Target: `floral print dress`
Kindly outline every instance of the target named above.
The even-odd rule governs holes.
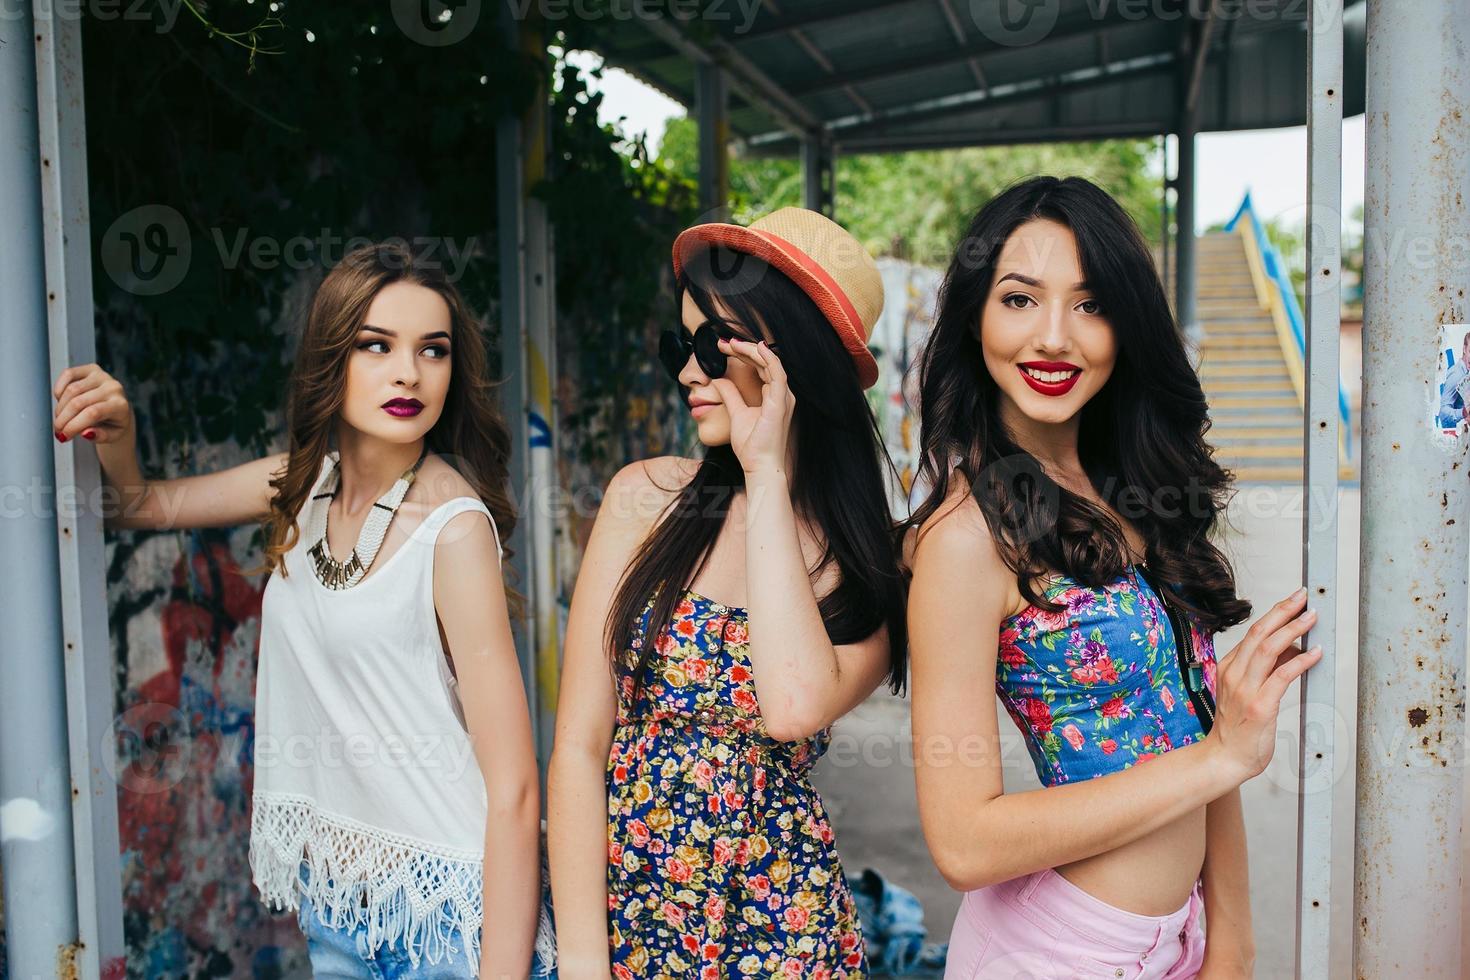
[[[608,897],[612,971],[615,978],[766,977],[862,978],[869,972],[855,902],[842,872],[825,809],[806,775],[830,742],[830,728],[797,742],[779,742],[766,734],[755,697],[745,611],[685,590],[674,610],[672,628],[661,631],[635,702],[633,675],[654,601],[649,599],[633,643],[619,663],[617,725],[608,764]]]
[[[1033,605],[1001,622],[995,687],[1005,707],[1024,737],[1040,781],[1047,786],[1101,776],[1142,762],[1205,737],[1179,661],[1179,651],[1167,611],[1136,565],[1129,565],[1124,575],[1111,584],[1093,588],[1061,574],[1041,594],[1064,607],[1055,613]],[[1215,695],[1216,661],[1212,633],[1201,626],[1196,616],[1182,610],[1190,632],[1190,644],[1202,662],[1203,683],[1211,698]]]

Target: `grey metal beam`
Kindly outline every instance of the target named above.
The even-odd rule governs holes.
[[[755,27],[734,37],[742,41],[787,33],[793,30],[855,17],[862,17],[891,8],[911,3],[914,0],[879,0],[863,3],[856,0],[846,0],[844,2],[780,18],[769,23]]]
[[[0,233],[6,260],[0,263],[0,321],[6,325],[6,356],[0,363],[0,406],[7,420],[6,452],[0,454],[0,479],[11,492],[0,528],[0,551],[11,565],[28,569],[0,591],[0,618],[8,633],[0,650],[0,807],[6,815],[6,833],[0,839],[9,971],[17,976],[53,975],[57,950],[75,944],[78,935],[67,746],[65,681],[57,547],[53,438],[46,435],[51,413],[42,218],[36,112],[36,77],[29,5],[22,5],[18,16],[0,18],[0,95]],[[28,501],[23,488],[34,488]]]
[[[1161,272],[1162,283],[1167,291],[1170,281],[1170,243],[1171,233],[1170,222],[1169,191],[1173,184],[1168,173],[1167,146],[1168,142],[1167,127],[1159,127],[1160,139],[1161,165],[1162,178],[1160,208]]]
[[[1176,129],[1177,143],[1177,165],[1176,184],[1177,198],[1175,310],[1177,320],[1186,337],[1197,343],[1199,339],[1199,326],[1197,320],[1197,251],[1195,233],[1196,187],[1196,145],[1199,122],[1199,106],[1197,100],[1192,106],[1188,100],[1189,88],[1195,75],[1194,65],[1202,64],[1200,54],[1204,29],[1191,25],[1182,34],[1182,45],[1179,61],[1180,73],[1177,78],[1179,115]]]
[[[514,552],[510,560],[516,582],[536,583],[534,535],[527,513],[535,509],[531,481],[527,335],[531,300],[528,296],[530,262],[525,201],[527,141],[525,119],[509,113],[496,121],[496,146],[497,242],[500,291],[497,328],[493,340],[499,356],[502,383],[498,390],[502,412],[511,432],[510,483],[521,519],[505,545]],[[536,732],[541,731],[536,684],[536,622],[533,614],[527,623],[516,625],[518,653]],[[522,49],[521,25],[512,0],[502,0],[497,23],[502,42],[514,52]],[[538,758],[543,774],[549,758],[549,745],[538,744]],[[534,595],[528,597],[534,610]]]
[[[984,70],[986,55],[1014,55],[1016,48],[1006,46],[985,37],[977,39],[968,39],[955,46],[945,45],[931,47],[917,54],[907,53],[902,57],[857,69],[843,71],[790,86],[791,93],[798,98],[850,85],[861,84],[973,60]],[[1040,63],[1045,63],[1048,51],[1066,44],[1077,37],[1091,35],[1103,39],[1114,33],[1140,30],[1139,22],[1099,24],[1094,20],[1078,26],[1059,27],[1048,33],[1045,39],[1028,45],[1026,49]]]
[[[1175,300],[1176,320],[1189,341],[1197,343],[1201,337],[1197,316],[1197,250],[1194,230],[1196,203],[1196,130],[1186,115],[1182,117],[1176,133],[1177,155],[1176,159]]]
[[[697,64],[717,64],[728,71],[728,84],[750,103],[763,108],[782,126],[794,135],[818,129],[821,124],[811,112],[779,85],[726,42],[715,40],[702,44],[689,38],[682,29],[663,18],[641,18],[641,22],[655,35]]]
[[[954,37],[957,44],[963,47],[967,45],[968,35],[953,5],[953,0],[937,0]],[[976,57],[965,58],[968,67],[978,87],[982,89],[989,88],[985,74]]]
[[[833,146],[820,136],[811,136],[802,141],[803,206],[831,217],[834,213],[834,200],[835,196]]]
[[[1163,120],[1141,122],[1124,127],[1108,124],[1094,126],[1030,127],[1022,129],[983,130],[959,128],[940,134],[842,137],[833,141],[834,152],[845,155],[963,148],[975,146],[997,146],[1149,137],[1158,135],[1168,124]],[[758,155],[790,155],[784,149],[780,154],[767,150]]]
[[[559,685],[560,622],[556,500],[560,499],[557,456],[559,425],[554,391],[557,378],[555,236],[547,203],[531,192],[547,177],[551,146],[550,95],[544,88],[538,88],[538,96],[528,108],[524,122],[522,143],[524,182],[521,188],[525,242],[522,290],[526,320],[524,332],[526,379],[522,387],[526,402],[528,502],[522,513],[527,525],[531,570],[530,589],[534,674],[528,693],[539,758],[549,764],[555,724],[555,700]],[[523,49],[547,59],[545,39],[535,26],[522,24]]]
[[[1210,0],[1203,22],[1198,32],[1198,40],[1194,46],[1192,66],[1184,104],[1187,110],[1193,112],[1197,110],[1199,94],[1201,89],[1206,62],[1212,38],[1218,21],[1216,17],[1220,0]],[[1341,59],[1341,51],[1337,54]]]
[[[985,91],[971,91],[878,111],[872,114],[854,115],[829,121],[826,128],[843,147],[851,141],[885,135],[886,124],[932,120],[1092,87],[1106,81],[1178,74],[1175,58],[1171,53],[1159,53],[1117,63],[1106,70],[1089,68],[1059,76],[1037,78],[995,86]],[[776,132],[754,136],[747,141],[750,146],[757,147],[788,141],[787,133]]]
[[[1319,665],[1302,678],[1298,734],[1296,976],[1299,980],[1330,980],[1333,948],[1344,949],[1346,918],[1334,900],[1333,861],[1335,832],[1346,823],[1335,811],[1338,652],[1335,642],[1339,593],[1337,567],[1339,428],[1339,354],[1341,323],[1341,283],[1343,56],[1341,0],[1317,0],[1309,6],[1307,66],[1309,97],[1307,109],[1308,191],[1304,436],[1304,501],[1302,514],[1303,582],[1319,617],[1304,642],[1308,647],[1320,642],[1324,653]]]
[[[792,27],[789,32],[791,37],[824,72],[831,74],[835,72],[835,67],[825,53],[799,28]],[[843,91],[860,111],[872,112],[872,105],[851,86],[843,86]],[[765,9],[778,16],[781,12],[774,0],[766,0]]]
[[[99,498],[103,484],[96,452],[54,444],[57,487],[75,489],[72,502],[59,501],[57,536],[65,663],[78,933],[77,966],[84,975],[121,973],[125,955],[114,729],[114,661],[109,635],[106,596],[106,554],[101,509],[77,504]],[[48,2],[35,7],[45,16],[35,24],[38,115],[51,378],[67,366],[96,360],[86,148],[81,21]]]
[[[1467,617],[1470,613],[1470,484],[1470,434],[1443,435],[1434,419],[1443,326],[1463,337],[1470,277],[1466,259],[1470,211],[1470,6],[1465,1],[1370,0],[1367,15],[1367,80],[1361,523],[1354,902],[1354,977],[1463,977],[1462,916]]]
[[[698,182],[699,204],[702,219],[708,221],[723,221],[728,219],[729,179],[728,112],[724,72],[718,65],[699,62],[696,66],[697,82],[696,114],[698,129],[699,163]]]

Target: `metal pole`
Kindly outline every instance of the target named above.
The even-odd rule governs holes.
[[[810,133],[802,139],[801,154],[803,185],[803,206],[809,209],[817,211],[831,217],[834,209],[834,179],[833,146],[823,133]]]
[[[1197,288],[1195,222],[1195,146],[1197,127],[1197,110],[1181,112],[1177,141],[1176,210],[1176,268],[1176,314],[1178,322],[1186,337],[1192,340],[1197,339],[1196,294]]]
[[[554,733],[555,700],[559,684],[559,633],[557,534],[558,473],[556,455],[557,418],[554,385],[556,379],[554,236],[547,204],[530,193],[546,176],[550,145],[549,95],[543,88],[526,112],[522,201],[525,242],[522,294],[524,298],[526,351],[529,496],[524,511],[530,544],[532,632],[536,682],[531,690],[539,756],[548,762]],[[522,51],[541,60],[548,56],[539,28],[522,23]]]
[[[0,89],[0,235],[4,235],[6,260],[0,263],[0,322],[4,322],[8,348],[1,364],[0,405],[7,422],[6,452],[0,454],[0,476],[6,497],[0,528],[0,552],[12,567],[26,569],[0,590],[0,622],[6,624],[5,642],[0,648],[0,803],[6,830],[0,840],[9,969],[14,976],[54,975],[57,951],[77,940],[64,670],[54,486],[53,438],[47,434],[50,418],[49,369],[36,109],[35,47],[28,4],[14,17],[0,17]]]
[[[1169,177],[1167,147],[1168,133],[1163,133],[1160,144],[1162,169],[1160,228],[1161,234],[1161,278],[1167,292],[1170,284],[1170,222],[1169,191],[1172,183]]]
[[[1343,949],[1345,916],[1334,915],[1332,863],[1334,831],[1346,822],[1335,819],[1336,680],[1337,538],[1338,515],[1340,282],[1343,53],[1341,0],[1318,0],[1309,6],[1307,66],[1308,204],[1304,437],[1303,580],[1319,617],[1305,644],[1322,644],[1325,657],[1301,682],[1298,768],[1296,974],[1302,980],[1329,980],[1334,938]]]
[[[1190,27],[1181,61],[1183,66],[1178,85],[1180,96],[1177,187],[1178,195],[1177,225],[1178,245],[1177,253],[1176,314],[1181,328],[1190,343],[1198,344],[1201,339],[1196,313],[1197,306],[1196,243],[1195,237],[1196,141],[1200,113],[1199,104],[1208,53],[1215,26],[1219,0],[1210,0],[1203,22]]]
[[[1354,887],[1355,977],[1461,977],[1464,712],[1470,546],[1470,435],[1442,436],[1433,414],[1442,327],[1466,322],[1467,232],[1470,228],[1470,110],[1465,52],[1470,49],[1470,3],[1370,0],[1368,10],[1364,304],[1359,688]]]
[[[108,627],[106,596],[106,559],[102,509],[81,502],[103,500],[100,465],[95,453],[53,442],[56,485],[76,492],[59,502],[57,536],[65,663],[78,938],[76,961],[82,976],[122,976],[125,962],[120,847],[116,793],[113,677],[115,673]],[[45,2],[36,5],[37,105],[48,308],[50,379],[69,365],[91,363],[96,357],[86,154],[81,20]]]
[[[820,210],[822,191],[821,181],[822,149],[819,136],[815,134],[806,134],[801,141],[801,166],[803,186],[803,206],[812,210]]]
[[[699,205],[704,221],[723,221],[728,219],[728,111],[727,86],[723,71],[718,64],[702,61],[696,63],[696,109],[698,121],[699,161]]]
[[[497,121],[496,144],[497,240],[500,290],[499,321],[494,342],[500,354],[501,408],[513,438],[510,465],[511,488],[518,505],[518,524],[507,545],[516,552],[511,559],[515,582],[523,591],[534,590],[534,538],[527,515],[536,509],[530,490],[527,346],[528,300],[526,294],[527,234],[525,216],[525,129],[522,117],[508,113]],[[538,702],[536,694],[534,594],[530,596],[531,619],[517,628],[517,644],[535,730],[539,732]],[[512,51],[521,51],[521,26],[513,0],[503,0],[498,16],[503,44]],[[537,745],[543,772],[550,746]]]

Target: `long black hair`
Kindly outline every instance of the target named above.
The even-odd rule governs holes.
[[[855,365],[834,329],[809,296],[786,276],[753,256],[718,247],[694,254],[676,279],[676,300],[681,307],[686,292],[706,317],[738,321],[747,336],[758,337],[765,331],[777,348],[795,400],[791,436],[796,454],[790,485],[794,511],[825,535],[825,554],[814,575],[835,561],[841,581],[818,604],[829,638],[836,645],[861,641],[886,624],[890,651],[889,685],[896,694],[904,688],[906,669],[903,580],[882,465],[891,466],[877,424],[864,396]],[[651,639],[670,626],[675,606],[703,566],[728,515],[731,497],[744,489],[744,474],[729,444],[708,448],[695,474],[668,504],[673,510],[654,528],[620,582],[606,622],[605,639],[612,662],[639,645],[634,681],[636,692],[655,649]],[[655,598],[645,634],[639,620],[651,596]]]
[[[1106,510],[1055,482],[1006,429],[999,413],[998,386],[984,364],[979,325],[1002,247],[1020,224],[1045,218],[1067,226],[1074,235],[1085,279],[1116,334],[1118,355],[1111,377],[1080,411],[1077,452],[1091,484],[1101,498],[1136,525],[1147,543],[1146,560],[1163,587],[1212,631],[1224,630],[1250,616],[1251,603],[1236,597],[1233,569],[1211,538],[1228,501],[1231,476],[1214,459],[1204,436],[1210,426],[1206,401],[1150,253],[1134,222],[1109,194],[1084,178],[1040,176],[1017,182],[980,208],[956,251],[940,290],[936,323],[918,360],[921,438],[918,478],[933,488],[903,526],[917,529],[944,503],[952,467],[967,479],[998,547],[1028,601],[1055,612],[1061,608],[1038,595],[1032,579],[1056,571],[1092,587],[1116,581],[1128,564],[1124,530]]]

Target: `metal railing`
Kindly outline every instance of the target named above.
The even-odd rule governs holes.
[[[1250,246],[1247,251],[1259,265],[1259,274],[1265,278],[1264,291],[1258,281],[1258,295],[1264,308],[1271,312],[1278,325],[1278,334],[1284,333],[1289,340],[1283,340],[1282,349],[1299,402],[1305,406],[1305,390],[1304,368],[1306,345],[1303,313],[1290,278],[1288,268],[1275,245],[1266,233],[1253,206],[1251,193],[1247,190],[1236,213],[1225,227],[1225,232],[1235,231],[1242,218],[1248,219]],[[1350,408],[1346,390],[1338,380],[1338,403],[1344,458],[1351,458],[1352,452]]]

